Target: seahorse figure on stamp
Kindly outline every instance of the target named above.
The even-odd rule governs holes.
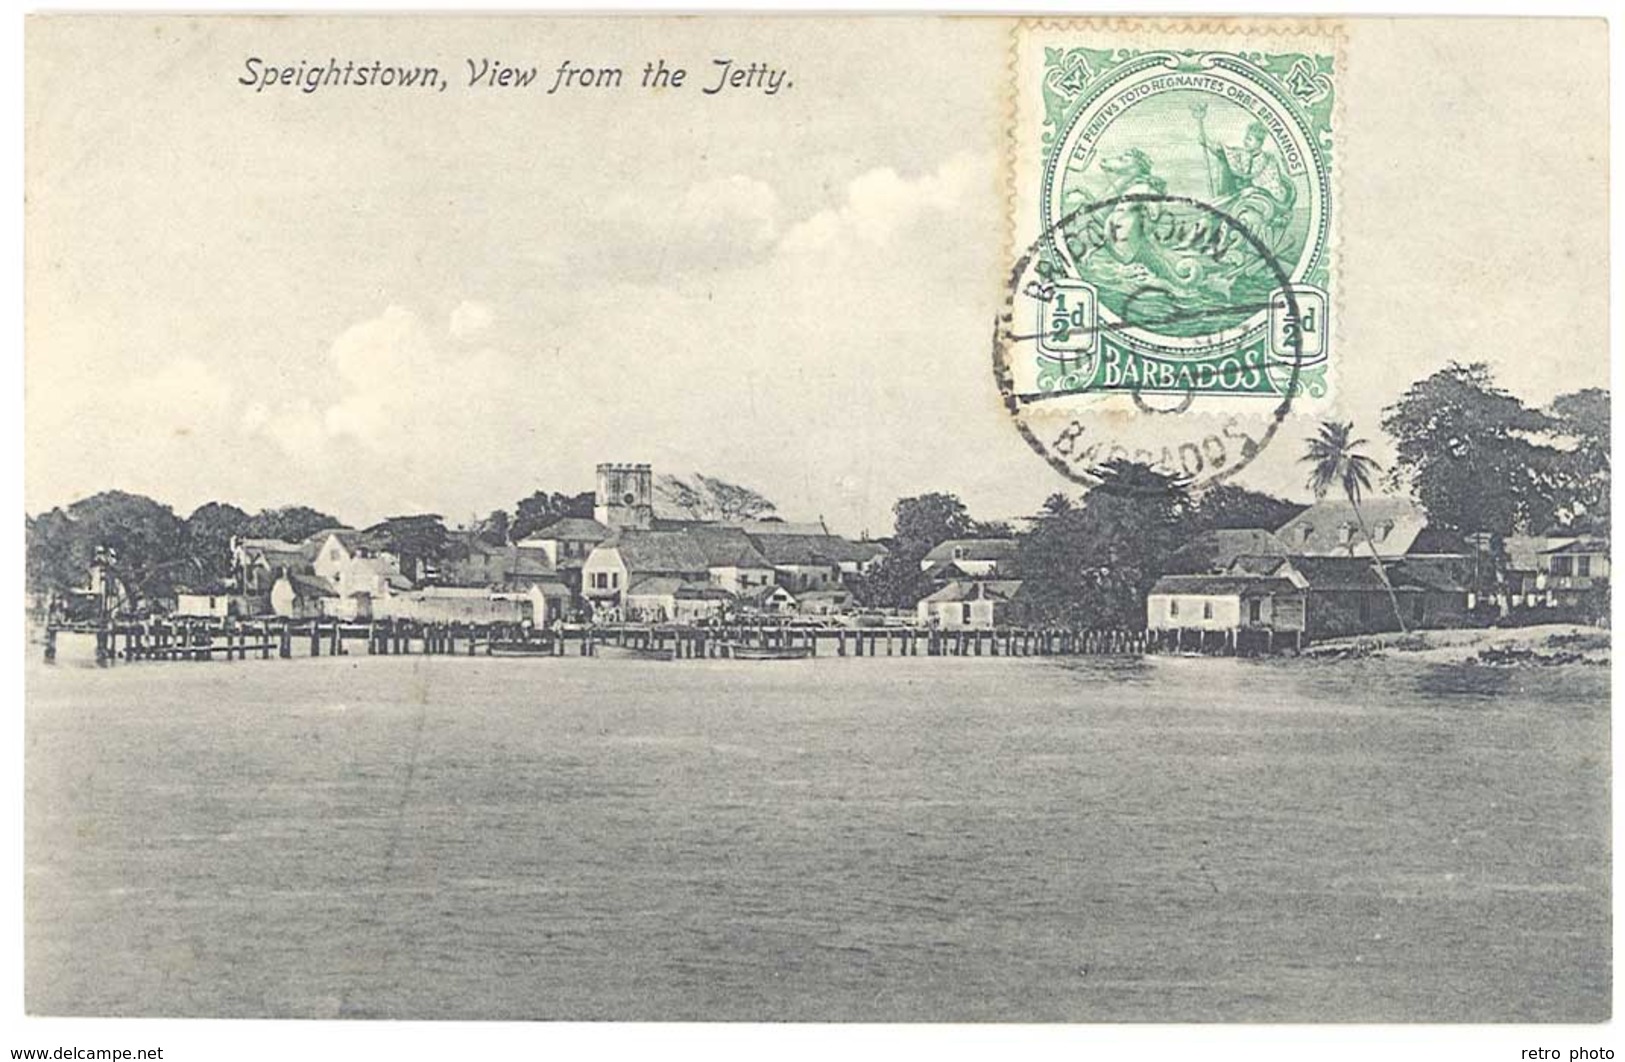
[[[1196,121],[1192,146],[1201,152],[1206,172],[1206,195],[1199,188],[1175,189],[1214,206],[1233,221],[1176,199],[1157,200],[1171,190],[1169,180],[1156,172],[1157,165],[1145,142],[1101,156],[1095,165],[1105,180],[1097,196],[1082,179],[1068,189],[1067,203],[1075,208],[1117,199],[1071,240],[1081,275],[1109,290],[1130,291],[1138,313],[1197,320],[1236,303],[1264,298],[1271,280],[1264,256],[1240,229],[1253,233],[1277,256],[1291,251],[1291,227],[1298,194],[1262,121],[1248,124],[1240,145],[1227,145],[1208,133],[1206,102],[1194,102],[1188,109]],[[1148,301],[1160,295],[1159,306]]]

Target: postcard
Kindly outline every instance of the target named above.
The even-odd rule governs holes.
[[[30,1016],[528,1021],[1149,1023],[1603,1023],[1612,1016],[1608,34],[1602,19],[59,15],[26,24],[26,398],[25,1009]]]

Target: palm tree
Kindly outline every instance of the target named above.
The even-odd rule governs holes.
[[[1390,599],[1401,633],[1405,633],[1407,628],[1383,561],[1366,526],[1359,504],[1362,493],[1370,489],[1373,475],[1381,469],[1376,461],[1359,450],[1368,443],[1365,439],[1352,439],[1353,423],[1322,422],[1318,435],[1308,439],[1301,461],[1312,465],[1308,485],[1318,499],[1322,499],[1334,487],[1340,488],[1349,500],[1361,532],[1374,560],[1377,573]]]

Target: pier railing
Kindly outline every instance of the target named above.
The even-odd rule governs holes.
[[[1160,653],[1250,654],[1302,647],[1302,642],[1256,632],[1206,632],[1135,629],[1071,629],[1036,627],[960,628],[885,626],[598,624],[535,629],[525,624],[393,620],[351,621],[328,618],[205,619],[172,617],[53,625],[45,631],[45,660],[55,661],[62,634],[93,637],[97,663],[310,658],[366,654],[597,656],[605,646],[678,660],[732,657],[734,649],[780,650],[800,656],[877,657],[1142,655]]]

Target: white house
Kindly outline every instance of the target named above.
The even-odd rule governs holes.
[[[292,618],[312,618],[330,614],[327,603],[337,600],[338,596],[331,583],[326,580],[308,573],[294,571],[279,575],[270,592],[270,603],[274,615]]]
[[[624,599],[624,616],[633,622],[691,624],[699,621],[719,617],[732,599],[732,594],[701,581],[691,581],[671,576],[649,576],[636,579],[628,589]]]
[[[814,535],[772,533],[751,535],[752,542],[774,569],[775,581],[798,595],[804,591],[836,588],[841,585],[841,562],[847,554],[845,541],[827,533]]]
[[[742,529],[732,526],[699,524],[687,528],[685,532],[705,556],[709,584],[734,595],[775,583],[775,568]]]
[[[1016,599],[1022,585],[1020,580],[977,579],[973,580],[954,580],[917,603],[918,622],[922,625],[948,629],[976,628],[985,629],[1016,622],[1018,618]]]
[[[922,571],[949,577],[990,578],[1001,574],[1010,575],[1013,570],[1019,547],[1015,539],[1001,538],[997,539],[957,539],[944,541],[927,553],[921,560]]]
[[[345,618],[358,618],[369,614],[369,606],[352,600],[363,596],[374,600],[412,589],[413,583],[402,572],[398,556],[380,548],[362,532],[346,529],[320,531],[307,540],[306,545],[312,559],[310,573],[327,584],[339,600],[326,606],[327,613]]]
[[[710,582],[706,555],[686,532],[624,529],[592,550],[582,567],[582,595],[598,610],[620,609],[625,603],[625,595],[633,582],[653,576],[670,577],[686,582],[704,584]]]
[[[1251,629],[1301,633],[1306,627],[1306,589],[1285,576],[1223,575],[1167,575],[1157,580],[1147,598],[1147,626],[1154,630],[1237,631]]]
[[[613,535],[610,528],[594,519],[575,517],[563,517],[536,531],[517,545],[522,550],[535,550],[544,554],[552,567],[581,567],[594,548]]]
[[[187,617],[225,618],[233,613],[232,602],[237,599],[225,591],[202,592],[176,588],[176,605],[172,615]]]

